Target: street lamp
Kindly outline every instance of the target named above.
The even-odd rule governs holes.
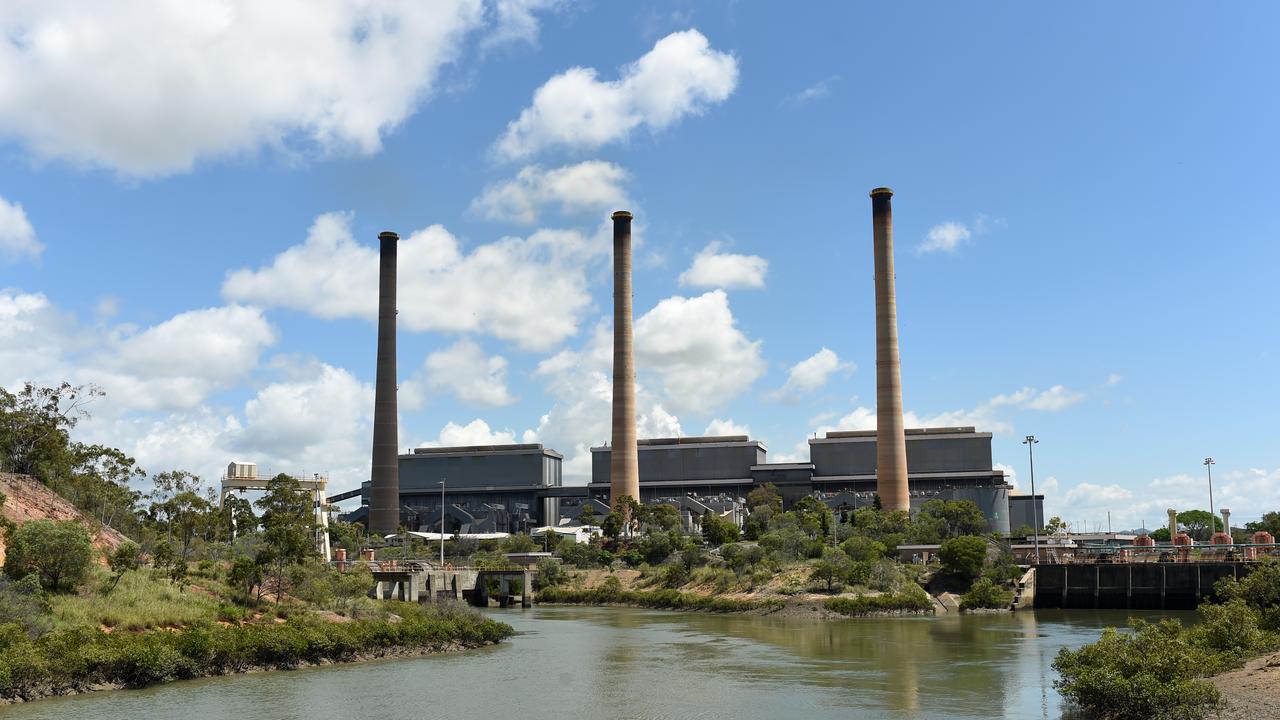
[[[1027,435],[1022,443],[1028,445],[1031,487],[1031,497],[1033,513],[1033,533],[1034,561],[1037,565],[1040,558],[1038,536],[1039,526],[1038,507],[1036,501],[1034,470],[1033,445],[1039,442],[1033,435]]]
[[[1208,476],[1209,498],[1211,520],[1210,521],[1210,539],[1216,532],[1216,517],[1214,514],[1214,508],[1212,488],[1212,477],[1211,468],[1215,461],[1210,457],[1206,457],[1203,462],[1206,468]]]
[[[445,526],[445,482],[446,478],[439,481],[441,488],[441,514],[440,537],[440,567],[443,571],[445,564],[444,534]]]

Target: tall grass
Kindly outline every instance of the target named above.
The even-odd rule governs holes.
[[[58,595],[50,597],[55,628],[66,629],[83,626],[102,627],[124,630],[140,630],[161,627],[176,627],[219,616],[220,601],[188,586],[184,591],[166,579],[153,579],[147,569],[128,571],[110,592],[105,592],[109,583],[104,572],[76,595]]]
[[[932,601],[925,592],[917,587],[900,593],[830,598],[823,603],[827,610],[850,616],[856,616],[890,612],[913,613],[933,613],[934,609]]]

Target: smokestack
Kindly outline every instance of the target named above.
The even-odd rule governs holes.
[[[633,353],[632,307],[633,302],[632,283],[631,227],[632,213],[619,210],[611,215],[614,225],[614,341],[611,462],[610,476],[611,505],[616,506],[617,501],[625,495],[640,500],[638,468],[636,425],[635,373]]]
[[[396,313],[397,253],[398,234],[390,231],[379,233],[380,251],[378,333],[369,525],[369,533],[381,536],[396,532],[399,526],[397,383],[396,374]]]
[[[901,389],[900,364],[896,315],[896,299],[892,231],[891,189],[882,187],[872,190],[874,264],[875,268],[877,414],[877,491],[882,507],[889,511],[910,509]]]
[[[1171,508],[1167,510],[1168,518],[1168,527],[1171,541],[1178,533],[1177,512],[1175,509]]]

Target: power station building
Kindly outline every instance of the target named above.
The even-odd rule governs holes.
[[[562,455],[539,444],[422,448],[398,456],[400,523],[412,528],[432,530],[440,528],[441,486],[444,482],[445,527],[448,532],[518,532],[576,516],[581,503],[589,499],[609,507],[611,454],[609,446],[592,447],[592,477],[587,486],[563,486]],[[875,431],[837,431],[809,440],[811,461],[804,463],[768,463],[765,445],[744,435],[733,436],[643,439],[637,441],[640,499],[645,503],[683,498],[745,498],[753,489],[767,483],[775,484],[788,507],[804,496],[815,496],[837,509],[855,509],[875,503],[877,447]],[[913,510],[930,499],[974,501],[987,517],[992,531],[1005,533],[1031,521],[1032,514],[1042,509],[1043,496],[1013,495],[1003,471],[993,468],[990,434],[968,427],[905,429],[910,504]],[[359,510],[348,518],[361,519]]]

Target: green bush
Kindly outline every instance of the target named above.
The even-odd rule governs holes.
[[[950,538],[943,541],[939,549],[939,555],[944,571],[957,575],[967,581],[971,581],[980,575],[986,562],[987,550],[987,542],[979,537],[970,535]]]
[[[968,591],[961,596],[960,610],[985,609],[1008,609],[1012,602],[1013,592],[1004,589],[988,578],[982,577],[975,581]]]
[[[1215,686],[1201,678],[1222,667],[1213,654],[1193,644],[1178,621],[1168,620],[1156,624],[1135,620],[1132,633],[1122,633],[1113,628],[1106,629],[1098,641],[1074,651],[1063,648],[1052,665],[1061,676],[1054,684],[1065,699],[1101,720],[1145,720],[1149,718],[1176,720],[1198,720],[1217,710],[1222,702]]]
[[[830,598],[823,603],[827,610],[845,615],[854,616],[891,612],[912,613],[931,613],[935,611],[932,601],[924,590],[915,585],[899,593]]]
[[[107,683],[136,687],[169,680],[219,674],[255,668],[289,668],[308,663],[348,660],[359,653],[384,651],[391,648],[439,648],[455,642],[471,646],[502,640],[512,634],[512,628],[468,609],[442,605],[425,607],[399,602],[391,606],[402,621],[394,624],[385,620],[363,620],[346,623],[329,623],[301,614],[282,624],[255,624],[224,627],[208,622],[196,622],[177,632],[108,633],[89,627],[55,631],[33,640],[17,625],[0,626],[0,699],[30,698]]]
[[[73,590],[88,577],[95,556],[91,537],[86,529],[74,521],[32,520],[8,533],[4,573],[16,581],[33,574],[39,577],[41,584],[46,590],[57,592]]]

